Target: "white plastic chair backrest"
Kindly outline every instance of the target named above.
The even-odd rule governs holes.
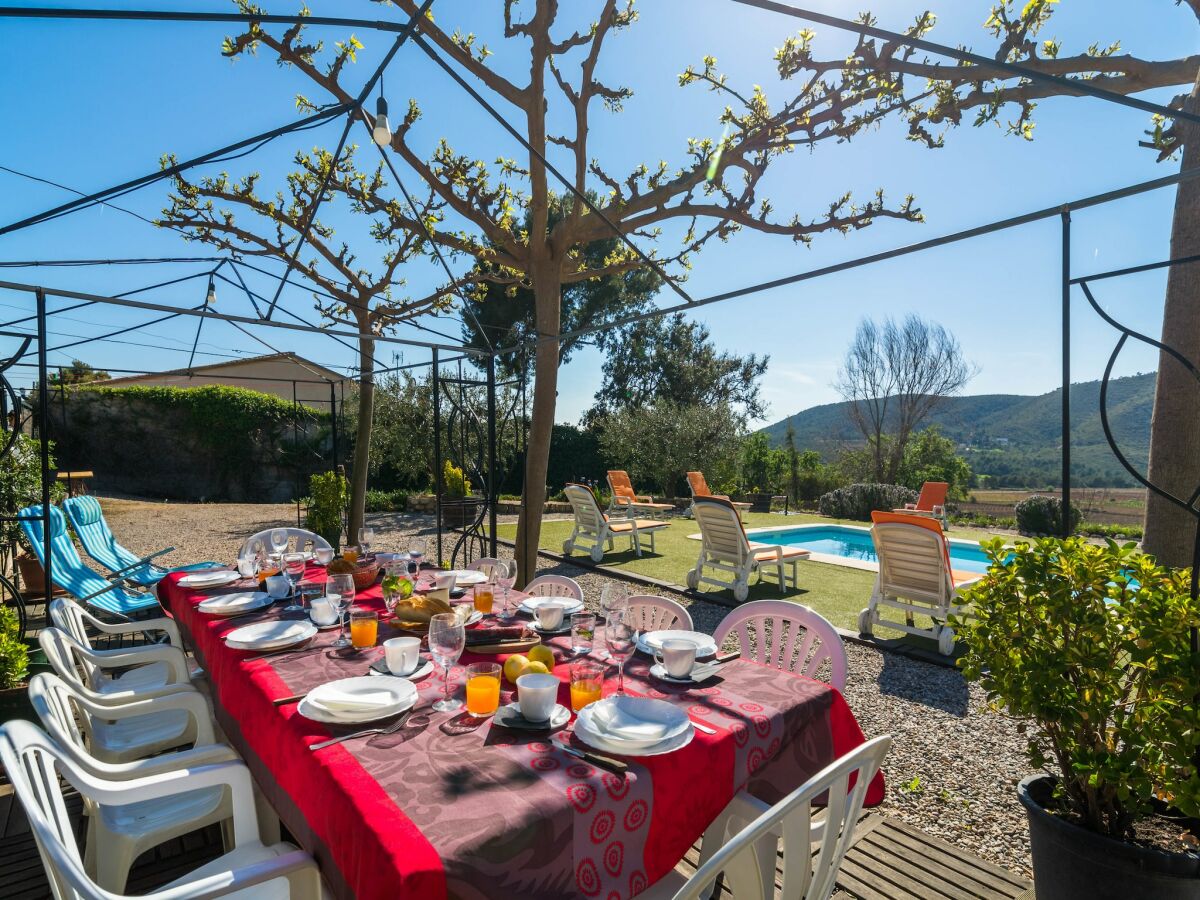
[[[725,872],[725,883],[737,900],[773,900],[777,895],[792,900],[825,900],[832,894],[840,865],[853,840],[855,828],[869,786],[891,746],[892,736],[883,734],[836,760],[728,839],[715,855],[686,881],[673,900],[697,900],[706,897],[717,874]],[[827,804],[822,819],[814,822],[812,802],[827,794]],[[776,852],[781,841],[783,853],[780,893],[776,894]],[[819,841],[821,846],[814,856],[813,845]]]
[[[88,616],[81,605],[68,598],[56,598],[51,601],[49,609],[49,616],[54,625],[70,635],[83,646],[94,650],[86,626]]]
[[[729,501],[708,497],[697,497],[693,502],[693,514],[701,532],[703,549],[708,553],[724,561],[740,565],[744,563],[750,554],[749,542],[737,511]]]
[[[564,488],[564,492],[572,506],[576,527],[586,532],[597,533],[602,529],[605,519],[592,491],[585,486],[576,484],[569,484]]]
[[[847,658],[843,644],[834,626],[819,614],[808,607],[782,600],[761,600],[744,604],[728,614],[715,631],[714,638],[718,646],[722,646],[731,633],[736,633],[742,658],[748,658],[763,664],[817,678],[827,664],[829,669],[828,683],[839,691],[844,690],[847,673]]]
[[[952,576],[947,566],[944,538],[932,530],[918,526],[894,522],[877,523],[870,529],[880,568],[880,585],[884,592],[907,596],[948,600],[952,593]]]
[[[677,629],[690,631],[694,630],[692,619],[687,609],[677,602],[667,598],[653,595],[633,595],[628,598],[628,607],[636,628],[642,632]]]
[[[480,557],[468,564],[467,569],[474,570],[482,572],[491,579],[495,580],[499,575],[498,568],[502,565],[502,561],[496,558]]]
[[[88,754],[86,733],[90,734],[90,717],[87,711],[72,701],[80,694],[79,690],[52,673],[40,673],[31,678],[28,687],[28,697],[44,728],[65,749],[74,749],[84,755]]]
[[[547,597],[573,598],[583,602],[584,598],[582,587],[573,579],[560,575],[548,574],[536,577],[525,586],[524,592],[532,596]]]
[[[326,539],[310,531],[295,527],[280,527],[288,533],[289,541],[289,547],[298,552],[309,552],[319,549],[333,549]],[[238,554],[239,558],[249,555],[253,555],[257,550],[257,546],[261,546],[267,553],[273,553],[270,537],[272,532],[280,529],[271,528],[259,532],[251,536],[244,541]]]
[[[87,660],[86,656],[79,651],[84,649],[71,635],[56,627],[47,627],[40,630],[38,637],[38,642],[51,666],[60,677],[69,682],[82,686],[94,685],[98,676],[97,667]]]

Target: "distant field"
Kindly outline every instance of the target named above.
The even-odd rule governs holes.
[[[1145,504],[1145,490],[1132,488],[1073,488],[1071,494],[1072,502],[1082,509],[1084,520],[1099,523],[1125,524],[1140,523],[1144,516]],[[1013,516],[1012,507],[1019,501],[1035,494],[1059,496],[1060,491],[996,490],[976,490],[971,492],[971,501],[959,505],[964,512],[977,512],[994,516]]]

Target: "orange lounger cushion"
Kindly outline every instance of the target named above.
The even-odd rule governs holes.
[[[785,548],[779,558],[786,559],[807,559],[810,555],[810,551],[797,548]],[[760,562],[773,560],[777,559],[775,551],[771,550],[765,551],[755,551],[755,560]]]
[[[620,533],[631,531],[635,523],[639,531],[647,531],[667,527],[669,523],[656,520],[637,519],[635,522],[609,521],[609,529],[615,533]]]

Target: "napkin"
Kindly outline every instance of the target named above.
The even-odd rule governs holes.
[[[381,690],[353,692],[327,687],[314,696],[309,697],[309,701],[332,712],[365,712],[392,705],[396,702],[396,696],[392,691]]]
[[[232,571],[225,569],[215,569],[210,572],[198,573],[191,573],[185,577],[188,584],[205,584],[227,580]]]
[[[664,722],[648,720],[632,714],[621,705],[614,703],[602,703],[595,706],[591,712],[590,723],[601,736],[609,736],[619,739],[645,741],[659,741],[669,736],[672,726]]]
[[[495,643],[512,640],[530,639],[534,636],[526,626],[519,625],[517,626],[503,626],[499,627],[470,629],[465,632],[467,646]]]

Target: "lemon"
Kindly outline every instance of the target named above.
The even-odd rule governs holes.
[[[528,653],[528,658],[531,663],[541,663],[545,668],[547,672],[552,672],[555,666],[556,660],[554,653],[550,648],[544,645],[537,645],[530,649]]]
[[[503,668],[504,675],[510,683],[515,683],[518,678],[525,672],[530,663],[529,659],[525,655],[519,654],[514,654],[505,661]]]
[[[546,665],[541,662],[534,661],[528,663],[521,675],[532,674],[550,674],[550,669],[548,669]]]

